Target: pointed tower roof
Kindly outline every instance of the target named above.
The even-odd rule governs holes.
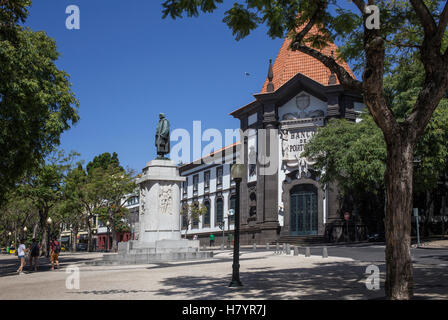
[[[294,51],[290,50],[291,38],[286,38],[279,52],[272,68],[273,72],[273,83],[275,90],[277,90],[297,74],[300,73],[325,86],[329,85],[329,80],[332,73],[326,66],[316,59],[306,54],[299,51]],[[336,53],[337,47],[334,43],[330,43],[327,47],[319,51],[328,56],[332,56],[332,51]],[[338,61],[339,64],[344,67],[353,78],[356,78],[349,66],[345,61]],[[268,93],[267,86],[269,81],[267,78],[260,93]],[[309,33],[316,34],[319,30],[314,26]],[[339,84],[337,78],[335,84]]]

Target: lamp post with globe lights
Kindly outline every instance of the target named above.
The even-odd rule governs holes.
[[[235,182],[236,186],[235,216],[235,221],[234,223],[235,227],[234,244],[233,263],[232,268],[233,270],[232,275],[232,279],[228,287],[238,287],[243,286],[239,276],[239,247],[240,225],[240,186],[243,176],[245,173],[245,164],[233,164],[231,168],[231,176]]]
[[[11,236],[12,234],[9,230],[8,235],[8,253],[7,251],[8,255],[10,253],[11,241]]]
[[[110,241],[109,231],[110,221],[108,221],[106,222],[107,232],[107,243],[106,252],[109,252],[109,239]]]
[[[49,256],[50,246],[50,236],[52,220],[49,216],[46,222],[47,222],[47,251],[46,255],[48,259]]]

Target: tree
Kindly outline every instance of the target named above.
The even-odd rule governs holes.
[[[206,214],[208,211],[207,207],[202,203],[196,202],[190,203],[192,204],[185,203],[182,205],[180,213],[182,217],[186,227],[185,232],[185,240],[187,237],[188,230],[190,226],[191,224],[192,226],[195,222],[199,222],[200,217]]]
[[[118,157],[118,155],[115,151],[111,156],[110,153],[107,152],[100,155],[94,157],[92,161],[88,163],[86,169],[88,174],[90,174],[94,168],[101,168],[105,170],[107,170],[108,167],[112,165],[118,167],[122,170],[124,170],[120,165]]]
[[[362,93],[365,103],[375,122],[383,133],[387,150],[385,177],[385,184],[387,197],[386,227],[386,295],[392,299],[410,299],[413,295],[413,274],[410,250],[411,213],[412,209],[414,147],[422,136],[435,108],[446,93],[448,86],[448,52],[442,40],[445,34],[448,21],[448,4],[438,0],[411,0],[407,2],[399,1],[369,0],[368,5],[376,5],[380,13],[380,29],[372,25],[372,15],[370,9],[364,0],[353,0],[355,8],[344,8],[337,5],[336,0],[269,0],[250,0],[243,5],[236,3],[226,13],[224,20],[238,40],[246,36],[260,24],[267,24],[269,37],[283,37],[286,33],[292,38],[291,49],[300,51],[317,59],[335,73],[342,86]],[[386,97],[383,81],[384,75],[395,68],[398,60],[406,60],[416,53],[424,68],[424,82],[413,105],[412,110],[405,119],[400,119],[394,114]],[[197,16],[199,11],[212,13],[223,0],[198,1],[194,0],[168,0],[163,3],[163,16],[181,17],[184,12],[189,16]],[[363,72],[362,82],[353,78],[338,62],[338,57],[326,56],[319,50],[329,42],[342,38],[344,42],[339,54],[347,60],[353,60]],[[319,29],[317,33],[310,32],[313,27]]]
[[[29,0],[2,0],[0,6],[0,150],[0,202],[5,199],[6,192],[18,182],[26,172],[38,167],[40,162],[59,144],[61,134],[68,129],[79,120],[77,110],[79,105],[72,91],[68,73],[58,69],[55,63],[59,56],[55,41],[42,32],[35,32],[17,24],[25,21],[28,14],[27,7],[32,4]]]
[[[18,187],[18,192],[22,197],[30,199],[38,212],[39,220],[39,226],[41,233],[41,246],[43,255],[47,255],[48,236],[49,238],[48,229],[56,224],[56,220],[52,225],[48,225],[47,220],[51,211],[63,198],[62,188],[65,175],[72,165],[71,161],[76,155],[76,153],[71,153],[67,155],[62,151],[57,151],[47,158],[46,162],[42,162],[38,168],[34,170],[32,174],[28,175]]]
[[[321,180],[324,184],[337,181],[342,196],[357,199],[358,204],[367,191],[372,201],[368,204],[373,208],[358,210],[368,219],[375,215],[382,219],[382,211],[377,208],[384,205],[384,177],[387,152],[383,134],[374,122],[372,116],[368,113],[363,113],[361,122],[353,123],[344,119],[332,119],[326,127],[319,128],[318,132],[306,146],[304,156],[312,158],[316,161],[314,168],[321,173]],[[447,165],[448,147],[447,143],[448,119],[448,99],[444,98],[435,111],[425,131],[424,135],[419,141],[414,152],[416,161],[414,165],[414,194],[423,193],[430,195],[443,175],[447,172]],[[385,91],[390,94],[388,98],[395,114],[399,117],[403,118],[412,111],[412,106],[424,81],[421,70],[422,66],[417,59],[402,65],[385,78]]]
[[[71,237],[70,242],[72,246],[71,250],[76,252],[76,237],[78,233],[86,223],[86,219],[90,220],[90,211],[86,210],[86,202],[89,207],[88,196],[86,193],[86,189],[87,179],[81,163],[78,163],[78,166],[68,171],[64,179],[62,189],[62,200],[58,206],[58,210],[63,218],[62,217],[63,222],[69,226],[71,231]],[[88,247],[90,251],[91,235],[90,228],[88,228],[89,240]]]
[[[36,237],[36,229],[38,218],[37,209],[29,198],[25,198],[17,191],[10,191],[7,195],[3,206],[1,209],[3,213],[0,217],[0,234],[7,235],[10,231],[12,235],[12,239],[16,244],[18,238],[26,237],[27,238]],[[25,226],[29,230],[24,230]]]
[[[130,196],[136,189],[135,179],[134,179],[132,170],[124,170],[120,166],[111,165],[105,169],[101,167],[92,169],[91,173],[89,175],[89,182],[92,194],[97,195],[98,199],[101,199],[101,205],[97,207],[92,212],[99,215],[100,219],[103,223],[109,222],[112,233],[113,244],[112,248],[115,252],[117,249],[117,238],[118,232],[124,231],[122,222],[125,222],[128,211],[125,207],[126,202]]]

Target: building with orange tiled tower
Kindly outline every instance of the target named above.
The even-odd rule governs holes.
[[[318,174],[313,169],[313,161],[301,156],[304,146],[315,133],[320,126],[325,126],[330,118],[344,118],[355,121],[364,107],[362,96],[359,92],[349,92],[340,85],[335,75],[318,60],[302,52],[289,50],[291,41],[288,37],[284,42],[274,62],[270,61],[267,78],[259,93],[254,95],[255,100],[230,114],[240,120],[240,127],[244,134],[238,147],[232,146],[238,156],[242,156],[248,172],[243,179],[240,192],[241,244],[280,242],[300,243],[324,240],[337,240],[344,236],[344,225],[343,214],[338,210],[339,205],[336,186],[325,186],[320,183]],[[223,209],[217,202],[229,202],[234,195],[230,178],[224,175],[225,180],[229,180],[227,199],[218,188],[205,189],[200,186],[205,180],[210,185],[210,171],[213,179],[219,177],[212,172],[230,173],[230,164],[186,164],[179,171],[188,178],[182,190],[184,203],[194,201],[206,203],[211,210],[204,228],[201,221],[187,233],[192,236],[196,235],[205,242],[211,232],[220,235],[219,229],[212,229],[218,211]],[[334,43],[321,50],[323,54],[330,56],[335,54],[337,49]],[[354,78],[353,73],[345,61],[338,61]],[[229,221],[228,230],[234,228]],[[221,212],[220,217],[226,215]]]

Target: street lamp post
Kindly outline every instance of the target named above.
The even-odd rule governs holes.
[[[236,184],[236,192],[235,215],[235,227],[234,244],[233,263],[232,267],[233,267],[232,279],[228,287],[236,287],[243,286],[239,276],[239,253],[240,219],[240,185],[242,178],[245,173],[245,168],[244,164],[233,164],[231,170],[231,176],[234,180]]]
[[[11,236],[12,234],[9,230],[8,235],[8,254],[10,253],[11,241]]]
[[[235,210],[234,209],[230,209],[228,212],[228,245],[230,249],[231,245],[231,241],[230,238],[231,234],[230,229],[231,217],[234,216],[235,212]]]
[[[106,222],[107,230],[107,241],[106,252],[109,252],[109,242],[110,238],[109,233],[109,228],[110,222],[108,221]]]
[[[47,255],[46,253],[47,258],[49,257],[50,245],[50,226],[52,222],[52,221],[51,217],[48,217],[47,222]]]
[[[22,238],[24,241],[25,243],[26,238],[26,234],[27,230],[28,230],[26,226],[24,226],[23,231],[23,238]]]
[[[96,251],[96,238],[97,240],[96,236],[97,232],[95,229],[93,231],[92,229],[92,233],[94,237],[93,242],[94,240],[94,245],[93,248],[95,253]]]

